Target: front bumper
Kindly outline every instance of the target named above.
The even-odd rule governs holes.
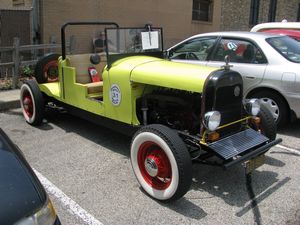
[[[236,164],[242,163],[266,152],[273,146],[274,146],[282,141],[282,139],[278,139],[271,141],[266,137],[258,132],[250,128],[215,142],[208,144],[208,147],[220,158],[224,160],[223,167],[227,168]]]
[[[283,139],[279,138],[264,145],[246,154],[241,156],[236,159],[230,161],[223,164],[224,168],[226,169],[236,164],[239,164],[254,158],[259,155],[263,154],[269,150],[272,147],[276,145],[281,142],[283,141],[281,140]]]

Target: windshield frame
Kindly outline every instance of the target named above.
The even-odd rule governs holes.
[[[164,58],[164,54],[163,35],[163,29],[160,27],[150,27],[150,29],[147,27],[115,27],[117,28],[111,27],[107,27],[109,28],[105,28],[105,37],[107,41],[106,40],[106,45],[107,65],[109,69],[113,63],[118,60],[121,59],[132,56],[150,56],[160,58]],[[124,53],[110,54],[109,48],[110,50],[109,43],[108,32],[112,31],[110,30],[115,30],[117,31],[117,35],[118,36],[119,31],[126,30],[140,30],[144,32],[158,31],[159,33],[159,39],[158,41],[160,45],[158,50],[157,51],[153,51],[133,52],[132,53],[126,52]],[[117,47],[118,48],[120,48],[120,44],[118,38],[117,36]]]

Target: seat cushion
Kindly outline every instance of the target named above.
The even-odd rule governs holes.
[[[101,93],[103,90],[103,83],[101,80],[100,82],[88,83],[84,85],[87,86],[88,92],[88,94],[99,93]]]

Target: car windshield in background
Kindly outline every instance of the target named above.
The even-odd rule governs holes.
[[[157,29],[153,28],[150,30],[143,28],[127,28],[113,29],[110,28],[106,30],[107,34],[107,38],[108,54],[133,54],[137,53],[158,52],[162,52],[163,50],[162,42],[161,29]]]
[[[290,61],[297,63],[300,63],[300,43],[293,39],[285,36],[281,37],[274,37],[266,39],[267,42],[277,51],[287,59]]]

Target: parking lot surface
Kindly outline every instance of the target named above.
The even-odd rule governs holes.
[[[0,126],[22,150],[50,194],[62,223],[71,225],[82,224],[227,224],[283,224],[296,225],[300,224],[300,150],[300,121],[296,121],[287,128],[280,131],[278,136],[284,139],[279,147],[274,147],[267,153],[266,164],[254,171],[252,175],[247,177],[242,166],[236,166],[226,171],[216,167],[194,164],[193,169],[193,183],[189,192],[181,199],[173,203],[163,204],[152,199],[143,192],[136,180],[131,168],[129,153],[131,138],[66,114],[54,113],[39,127],[32,127],[25,122],[20,109],[0,113]]]

